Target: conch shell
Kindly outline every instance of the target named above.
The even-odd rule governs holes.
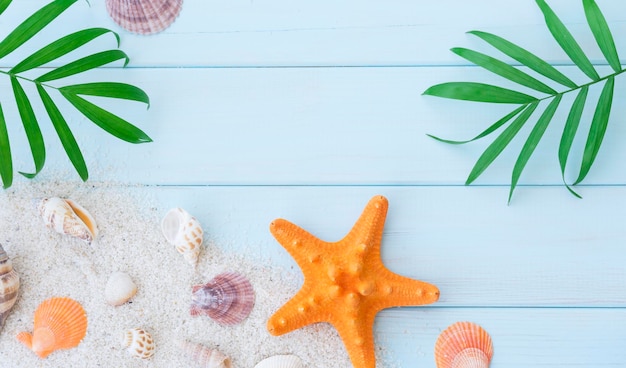
[[[483,328],[478,325],[471,322],[456,322],[443,331],[438,338],[435,345],[435,360],[438,368],[488,368],[493,355],[493,349],[491,337]]]
[[[17,299],[20,285],[20,281],[18,273],[13,269],[11,261],[2,246],[0,244],[0,331],[1,331],[7,318]]]
[[[84,310],[80,304],[74,300],[69,298],[62,298],[54,297],[46,300],[40,304],[35,313],[34,320],[34,331],[32,335],[27,332],[21,332],[17,335],[17,339],[30,349],[34,351],[40,358],[45,358],[51,353],[56,350],[63,349],[69,349],[78,346],[86,334],[87,326],[87,318]]]
[[[169,243],[175,246],[176,250],[184,256],[185,260],[193,266],[197,264],[198,259],[203,240],[203,231],[198,220],[182,208],[172,208],[165,216],[162,220],[161,226],[163,235]]]
[[[181,350],[189,357],[191,361],[195,362],[196,367],[201,368],[231,368],[232,364],[229,357],[219,351],[200,344],[194,343],[187,341],[181,341],[180,346]]]
[[[90,244],[96,237],[98,232],[95,221],[88,211],[72,200],[55,197],[41,199],[39,203],[39,211],[47,227],[52,229],[59,233],[76,237]]]
[[[182,8],[182,0],[105,0],[106,7],[109,14],[114,21],[123,28],[131,32],[141,34],[151,34],[159,32],[163,30],[173,23],[178,16]]]

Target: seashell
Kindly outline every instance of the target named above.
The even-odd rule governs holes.
[[[145,330],[138,328],[135,328],[124,331],[122,345],[126,347],[128,352],[132,355],[139,358],[146,359],[154,355],[155,349],[155,344],[151,335]]]
[[[0,331],[1,331],[7,318],[17,299],[20,285],[20,281],[18,273],[13,269],[11,261],[2,246],[0,244]]]
[[[109,14],[114,21],[123,28],[133,33],[146,34],[151,34],[159,32],[163,30],[173,23],[178,16],[182,8],[182,0],[105,0],[106,7]]]
[[[39,211],[47,227],[52,229],[59,233],[69,235],[83,240],[89,244],[96,238],[98,232],[95,221],[91,215],[81,206],[72,200],[55,197],[41,199],[39,203]]]
[[[205,314],[220,324],[231,325],[239,323],[245,319],[250,313],[253,307],[255,299],[254,291],[248,279],[244,276],[235,272],[226,272],[218,275],[205,285],[197,285],[192,287],[192,300],[190,312],[193,317],[201,314]]]
[[[182,208],[173,208],[164,217],[161,224],[163,235],[169,243],[175,246],[177,251],[182,254],[187,261],[193,266],[196,266],[199,254],[203,239],[203,231],[198,220]]]
[[[493,349],[491,337],[483,328],[476,324],[469,322],[458,322],[453,324],[441,333],[436,342],[435,347],[435,357],[437,368],[488,368],[493,355]]]
[[[267,358],[256,364],[254,368],[304,368],[304,364],[298,356],[292,355],[277,355]]]
[[[35,312],[34,319],[34,331],[32,335],[27,332],[21,332],[17,335],[17,339],[37,354],[40,358],[44,358],[54,351],[62,349],[69,349],[78,346],[86,334],[87,326],[87,318],[83,307],[73,299],[55,297],[46,300],[40,304]]]
[[[186,341],[180,343],[181,350],[196,363],[197,368],[231,368],[232,364],[229,357],[217,350],[209,348],[203,345]]]
[[[125,303],[137,293],[137,287],[129,275],[123,272],[115,272],[110,276],[105,288],[105,299],[107,303],[113,306],[118,306]]]

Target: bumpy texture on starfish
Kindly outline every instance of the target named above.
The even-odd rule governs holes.
[[[275,220],[270,226],[270,231],[278,241],[291,255],[299,265],[304,275],[304,283],[300,291],[269,319],[267,327],[271,334],[280,335],[316,322],[329,322],[335,327],[343,341],[354,368],[376,368],[372,327],[377,312],[383,309],[396,306],[413,306],[433,303],[439,299],[439,290],[433,285],[401,276],[390,271],[383,264],[380,257],[380,246],[388,205],[387,199],[381,195],[371,199],[350,232],[340,241],[331,243],[320,240],[303,229],[283,219]]]

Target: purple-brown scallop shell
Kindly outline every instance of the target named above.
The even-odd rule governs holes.
[[[206,284],[193,286],[190,313],[193,316],[204,314],[221,324],[228,325],[233,325],[242,322],[250,313],[254,305],[255,299],[254,291],[250,282],[246,277],[236,272],[225,272],[216,276]]]
[[[114,21],[123,28],[131,32],[141,34],[151,34],[159,32],[163,30],[173,23],[180,13],[182,6],[182,0],[106,0],[106,7],[109,14]]]

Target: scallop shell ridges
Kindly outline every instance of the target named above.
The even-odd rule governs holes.
[[[304,365],[299,357],[294,355],[277,355],[267,358],[256,364],[254,368],[304,368]]]
[[[106,8],[113,21],[128,31],[140,34],[151,34],[159,32],[165,29],[175,21],[179,14],[182,8],[182,0],[106,0]]]
[[[48,299],[41,303],[35,312],[34,319],[34,331],[32,335],[27,332],[22,332],[17,335],[17,339],[37,354],[40,358],[44,358],[54,351],[62,349],[69,349],[78,346],[86,334],[87,326],[87,318],[83,307],[76,301],[72,299],[55,297]]]
[[[155,344],[151,335],[145,330],[138,328],[135,328],[124,331],[122,343],[124,347],[126,347],[128,352],[132,355],[139,358],[146,359],[152,357],[155,351]]]
[[[72,200],[55,197],[41,199],[39,203],[39,212],[46,226],[54,230],[59,233],[69,235],[83,240],[89,244],[96,238],[98,232],[95,221],[88,211]]]
[[[20,285],[20,281],[18,273],[13,269],[11,261],[1,244],[0,246],[0,331],[1,331],[7,318],[17,299]]]
[[[230,358],[219,351],[215,349],[212,349],[204,345],[187,341],[182,341],[180,345],[181,350],[194,362],[198,368],[231,368],[232,364]]]
[[[254,305],[255,299],[254,291],[248,279],[244,276],[235,272],[226,272],[218,275],[206,284],[194,286],[192,290],[192,300],[190,312],[193,317],[201,314],[205,314],[220,324],[231,325],[239,323],[245,319],[250,313]]]
[[[458,322],[453,324],[441,333],[436,342],[435,347],[435,359],[438,368],[488,368],[493,355],[493,349],[491,337],[483,328],[476,324],[469,322]]]
[[[163,235],[169,243],[175,246],[176,250],[184,256],[188,263],[195,267],[197,263],[203,240],[203,231],[201,226],[197,219],[182,208],[173,208],[166,214],[162,220],[161,227]]]

